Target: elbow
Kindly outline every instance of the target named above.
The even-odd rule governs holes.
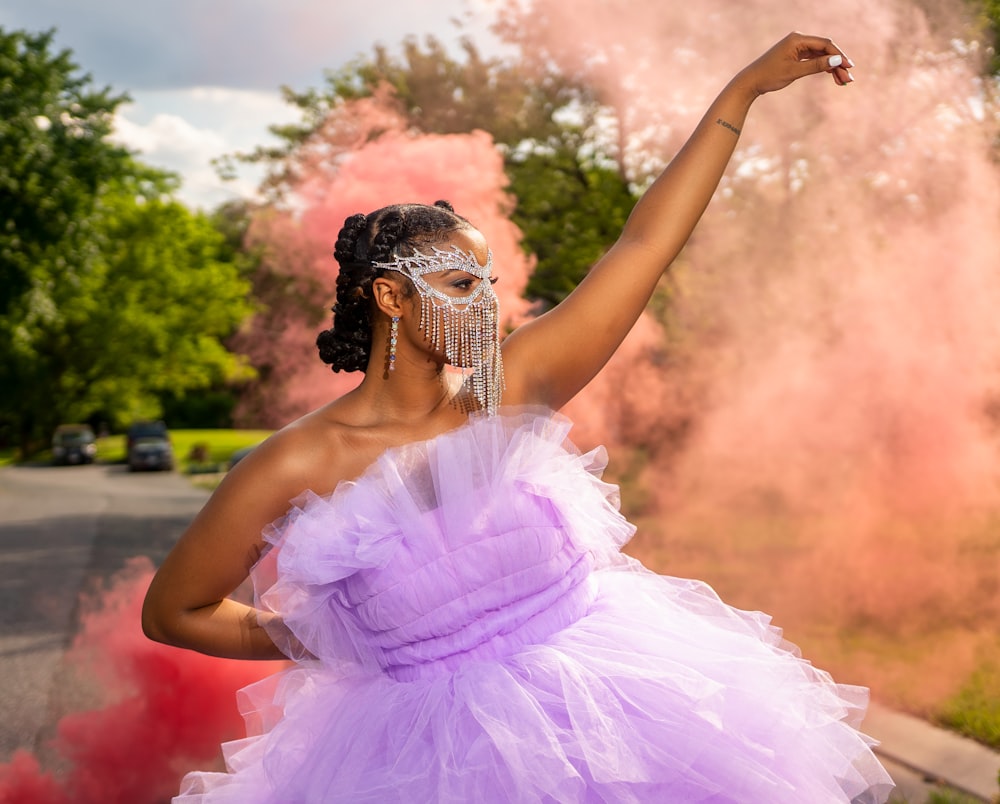
[[[147,638],[153,641],[168,644],[169,640],[166,635],[158,618],[152,612],[148,611],[148,607],[144,606],[142,611],[141,622],[142,631]]]
[[[172,633],[170,626],[172,619],[164,614],[156,598],[148,591],[142,607],[141,618],[141,627],[144,634],[150,640],[164,644],[173,645],[177,644],[176,638]]]

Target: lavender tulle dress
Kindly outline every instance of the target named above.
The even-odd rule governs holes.
[[[893,784],[856,728],[867,704],[866,689],[840,685],[802,659],[763,615],[729,608],[703,583],[657,575],[618,551],[635,530],[618,512],[615,488],[601,481],[603,451],[581,455],[568,444],[569,421],[549,411],[515,410],[494,418],[475,415],[464,426],[431,440],[388,450],[356,481],[343,483],[328,498],[306,493],[266,535],[273,546],[253,571],[259,605],[280,614],[289,632],[273,635],[297,663],[240,693],[250,737],[223,746],[229,773],[189,773],[175,802],[741,802],[759,804],[885,801]]]

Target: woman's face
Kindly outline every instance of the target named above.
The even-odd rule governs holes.
[[[495,276],[491,276],[488,281],[465,271],[454,269],[448,269],[436,272],[423,274],[422,278],[432,288],[456,300],[472,295],[483,281],[496,282]],[[485,269],[489,263],[489,251],[485,237],[477,229],[469,228],[452,232],[446,240],[437,247],[448,252],[457,247],[463,254],[473,254],[479,266]]]
[[[480,408],[492,414],[496,412],[504,387],[502,359],[499,343],[499,305],[493,289],[492,258],[484,237],[478,230],[470,228],[451,232],[445,240],[419,248],[409,256],[398,256],[388,263],[375,263],[376,267],[397,272],[409,278],[417,292],[406,299],[410,309],[398,331],[406,331],[422,340],[436,361],[466,370],[466,385]]]
[[[453,232],[443,241],[417,249],[418,253],[409,258],[398,258],[399,270],[410,278],[416,289],[410,322],[416,322],[423,340],[440,361],[459,368],[474,369],[496,350],[499,330],[498,303],[492,288],[491,256],[484,237],[479,231],[471,228]]]

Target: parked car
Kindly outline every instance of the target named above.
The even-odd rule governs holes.
[[[65,424],[57,427],[54,433],[52,441],[52,462],[59,465],[86,464],[93,463],[96,457],[96,441],[94,433],[90,426],[82,424]]]
[[[172,446],[168,438],[160,436],[143,436],[136,438],[128,449],[127,458],[128,467],[130,471],[150,470],[159,470],[168,471],[174,468],[174,456]]]
[[[130,454],[135,443],[138,439],[145,438],[159,438],[169,440],[169,435],[167,427],[163,421],[136,421],[129,426],[126,432],[126,453]]]

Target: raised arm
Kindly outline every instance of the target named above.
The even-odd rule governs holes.
[[[828,71],[839,86],[854,80],[847,68],[854,65],[830,39],[791,33],[735,76],[714,101],[685,145],[636,205],[619,239],[578,286],[560,305],[514,332],[504,343],[505,362],[512,403],[535,402],[558,408],[578,392],[603,367],[635,323],[648,302],[660,277],[680,252],[711,199],[733,153],[750,106],[759,95],[778,90],[807,75]]]

